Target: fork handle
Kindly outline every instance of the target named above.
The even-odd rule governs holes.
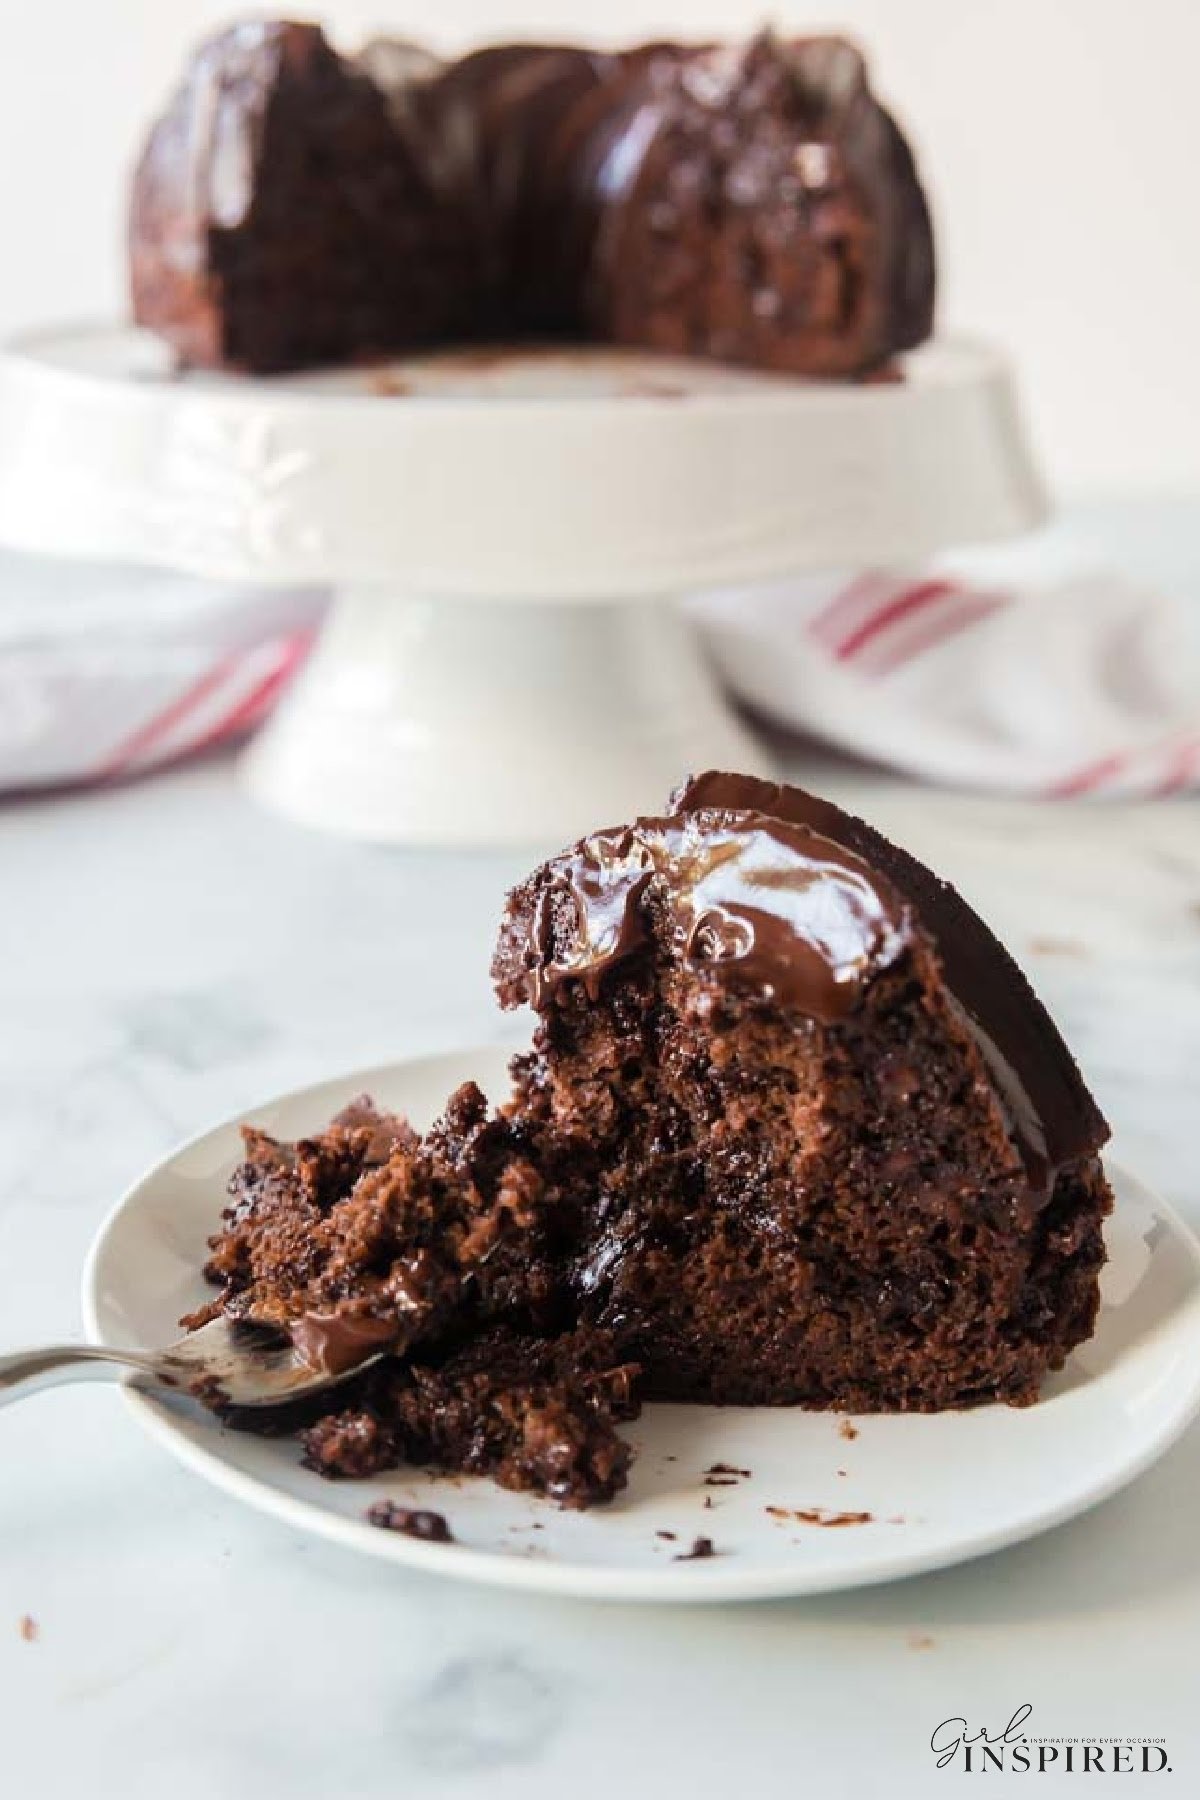
[[[97,1346],[76,1344],[43,1347],[0,1356],[0,1406],[60,1384],[88,1380],[115,1379],[128,1369],[158,1380],[154,1359],[142,1353]]]

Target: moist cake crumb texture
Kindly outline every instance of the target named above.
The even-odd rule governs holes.
[[[300,1432],[306,1465],[331,1478],[365,1477],[406,1463],[477,1474],[578,1507],[610,1499],[625,1485],[632,1451],[618,1428],[648,1400],[811,1407],[855,1414],[1034,1402],[1041,1383],[1094,1328],[1109,1191],[1098,1156],[1108,1130],[1057,1030],[1008,954],[956,892],[863,823],[796,788],[714,773],[687,782],[661,816],[593,834],[537,869],[508,899],[492,968],[502,1004],[535,1009],[533,1046],[512,1063],[513,1093],[496,1108],[468,1083],[425,1136],[361,1098],[312,1138],[285,1145],[252,1128],[205,1271],[219,1292],[185,1322],[196,1327],[220,1311],[288,1329],[316,1368],[349,1369],[367,1347],[392,1353],[336,1390],[280,1416],[234,1419],[249,1429]],[[736,1484],[743,1470],[715,1463],[706,1484]]]

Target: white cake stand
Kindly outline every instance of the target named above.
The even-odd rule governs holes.
[[[712,764],[762,770],[765,754],[725,704],[675,601],[678,594],[798,571],[900,561],[1030,528],[1044,513],[1003,361],[968,342],[937,342],[907,360],[903,382],[863,386],[816,384],[615,351],[472,352],[401,361],[379,369],[271,380],[175,375],[163,346],[132,329],[81,329],[25,338],[0,357],[0,542],[35,551],[152,563],[223,580],[334,586],[336,604],[309,664],[245,759],[248,782],[264,804],[309,824],[386,842],[467,844],[552,841],[659,804],[683,772]]]

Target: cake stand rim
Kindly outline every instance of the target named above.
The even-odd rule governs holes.
[[[21,328],[0,341],[0,378],[10,373],[120,395],[136,406],[173,405],[197,400],[235,410],[268,400],[282,409],[375,414],[376,408],[390,412],[393,421],[440,416],[451,406],[461,414],[476,404],[470,397],[370,391],[340,392],[289,383],[352,373],[368,376],[392,369],[468,359],[477,352],[520,360],[576,359],[585,364],[623,361],[661,372],[670,369],[730,377],[730,384],[677,392],[576,393],[562,396],[510,393],[478,396],[478,405],[487,412],[557,412],[673,414],[683,399],[690,410],[742,411],[853,410],[873,412],[902,409],[918,393],[1012,378],[1012,362],[1002,345],[984,335],[959,331],[939,332],[896,360],[902,371],[919,375],[917,380],[808,377],[705,358],[683,357],[634,347],[565,341],[561,344],[452,346],[375,359],[354,370],[319,369],[265,376],[228,371],[185,371],[178,377],[151,379],[132,371],[120,375],[59,362],[39,352],[58,343],[87,338],[158,343],[151,332],[128,321],[88,319]],[[963,360],[962,371],[940,366],[942,357]]]
[[[45,328],[0,351],[0,540],[15,548],[170,567],[215,580],[281,586],[373,581],[436,597],[576,602],[651,597],[811,571],[917,559],[957,545],[1005,539],[1040,523],[1048,511],[1006,358],[998,348],[947,338],[911,363],[934,374],[899,384],[859,386],[754,376],[749,387],[666,394],[422,398],[300,392],[257,378],[209,385],[108,376],[39,358],[30,347],[64,340],[68,328]],[[639,355],[642,368],[673,366]]]

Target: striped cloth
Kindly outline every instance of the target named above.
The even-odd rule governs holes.
[[[1108,577],[1067,578],[1043,588],[954,575],[875,572],[805,577],[754,589],[703,595],[689,603],[724,680],[734,695],[761,717],[924,780],[1047,798],[1167,795],[1200,785],[1200,682],[1183,608],[1166,597]],[[322,593],[227,587],[157,572],[57,562],[0,552],[0,788],[7,791],[133,777],[247,735],[263,720],[308,652],[325,606]]]
[[[326,602],[318,591],[278,591],[212,584],[153,571],[60,562],[0,552],[0,789],[11,791],[131,778],[246,736],[263,720],[310,648]]]
[[[757,589],[706,595],[693,602],[694,614],[727,685],[746,706],[765,719],[928,781],[1051,799],[1167,795],[1200,785],[1200,676],[1191,624],[1181,603],[1108,576],[1075,576],[1044,587],[997,585],[959,576],[873,571],[840,577],[805,577]]]

